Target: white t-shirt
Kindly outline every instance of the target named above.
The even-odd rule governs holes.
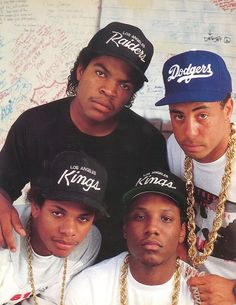
[[[10,252],[9,250],[0,248],[0,304],[15,304],[30,297],[31,293],[31,289],[28,277],[28,264],[26,248],[26,238],[22,238],[17,234],[15,234],[17,249],[15,253]],[[41,297],[51,302],[51,304],[59,304],[64,266],[64,259],[52,255],[50,256],[41,256],[33,252],[33,273],[36,292]],[[94,225],[85,238],[68,257],[68,262],[66,280],[66,284],[76,274],[88,266],[93,264],[100,248],[101,240],[101,235],[97,228]],[[16,206],[21,216],[21,220],[25,225],[32,209],[29,204],[22,206]]]
[[[73,278],[71,282],[70,282],[66,291],[65,305],[120,305],[120,292],[119,283],[120,271],[124,261],[127,252],[123,252],[117,256],[106,260],[98,264],[88,268]],[[174,283],[174,275],[166,284],[150,286],[142,284],[136,281],[128,270],[127,284],[128,296],[127,304],[132,305],[156,305],[158,302],[162,305],[170,305]],[[178,305],[193,305],[194,303],[187,285],[186,282],[189,273],[195,273],[197,271],[181,260],[181,277],[179,297]]]
[[[224,155],[216,161],[209,163],[201,163],[193,160],[193,172],[195,189],[196,227],[198,231],[197,234],[197,246],[199,251],[202,251],[209,231],[211,231],[213,222],[215,216],[215,212],[219,194],[221,189],[221,181],[224,174],[226,159],[226,155]],[[233,167],[230,187],[228,194],[228,199],[225,206],[225,212],[223,216],[223,221],[222,226],[219,230],[217,240],[214,246],[214,251],[201,268],[201,270],[204,270],[210,273],[220,275],[226,278],[232,279],[236,279],[236,157],[233,162]],[[169,138],[167,143],[168,153],[168,158],[170,169],[174,174],[184,179],[184,164],[185,154],[178,144],[173,134]]]

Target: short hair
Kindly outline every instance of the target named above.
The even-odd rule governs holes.
[[[70,71],[70,75],[68,77],[67,89],[66,90],[67,96],[75,96],[77,91],[77,87],[79,82],[77,79],[77,69],[80,64],[83,68],[86,68],[92,59],[96,58],[97,57],[102,56],[102,54],[97,54],[86,47],[80,51],[80,52],[75,62],[73,67]],[[132,76],[131,74],[132,78],[135,88],[132,96],[126,105],[126,107],[131,107],[133,101],[135,97],[135,93],[142,88],[144,84],[144,81],[133,68]]]
[[[34,186],[32,186],[29,190],[26,195],[26,200],[31,203],[35,203],[40,207],[42,207],[45,201],[45,197],[42,195],[42,191],[40,187]]]
[[[32,186],[28,191],[26,195],[26,200],[30,203],[34,203],[41,208],[42,208],[47,198],[46,198],[43,196],[41,188],[37,186]],[[96,220],[97,219],[101,218],[104,216],[98,211],[93,209],[93,208],[86,205],[87,209],[90,211],[95,213]]]
[[[231,93],[228,93],[225,98],[221,101],[219,101],[220,103],[221,108],[223,109],[224,108],[226,103],[228,100],[229,99],[231,98]]]

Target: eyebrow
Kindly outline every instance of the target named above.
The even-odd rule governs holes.
[[[111,75],[111,73],[106,67],[104,64],[97,62],[99,63],[94,63],[94,67],[99,67],[103,69],[104,71],[110,75]],[[134,84],[133,83],[131,80],[132,79],[126,79],[122,80],[122,79],[118,81],[128,83]]]
[[[95,213],[95,210],[91,209],[88,208],[87,210],[87,208],[79,214],[84,215],[91,215]],[[52,206],[52,208],[56,208],[63,212],[68,212],[68,211],[59,205],[57,204],[56,204]]]
[[[108,73],[111,73],[109,71],[104,64],[100,63],[94,63],[94,67],[99,67],[103,69]]]
[[[196,112],[194,111],[209,109],[209,106],[203,105],[196,107],[191,110],[191,112]],[[169,109],[169,112],[172,113],[179,113],[177,114],[182,113],[180,114],[184,113],[183,111],[176,109]]]

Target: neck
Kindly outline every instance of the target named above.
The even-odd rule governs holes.
[[[37,227],[34,221],[34,219],[32,219],[29,233],[30,241],[31,246],[34,252],[41,256],[49,256],[53,254],[48,250],[44,244],[44,243],[41,239],[37,231]]]
[[[72,121],[79,130],[85,134],[99,137],[106,136],[110,134],[116,129],[117,125],[118,122],[116,118],[112,117],[108,119],[103,121],[99,121],[93,120],[88,117],[87,118],[84,114],[82,110],[81,112],[80,106],[77,100],[74,99],[71,104],[70,109],[70,113],[71,119]]]
[[[176,257],[164,263],[152,265],[144,263],[144,262],[137,261],[133,256],[129,256],[129,263],[130,271],[135,280],[145,285],[160,285],[165,283],[171,279],[176,270]]]

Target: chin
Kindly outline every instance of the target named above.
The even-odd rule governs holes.
[[[162,260],[162,259],[155,254],[147,254],[149,255],[144,255],[141,259],[142,264],[148,267],[153,267],[158,265],[161,264]]]

